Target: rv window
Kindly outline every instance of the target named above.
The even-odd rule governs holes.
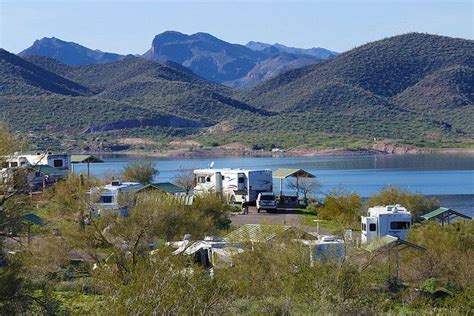
[[[114,203],[113,202],[113,197],[111,196],[101,196],[99,200],[99,203],[106,204]]]
[[[55,159],[54,161],[53,159],[53,166],[58,168],[63,167],[63,160],[59,159]]]
[[[374,223],[370,223],[369,226],[369,231],[374,232],[372,231],[376,231],[376,224]]]
[[[245,178],[243,177],[239,177],[238,179],[238,183],[244,183],[245,182]]]
[[[198,177],[197,178],[197,182],[200,183],[205,183],[205,177],[201,176],[200,176]]]
[[[362,231],[366,231],[366,225],[364,222],[362,225]]]
[[[206,182],[210,182],[211,180],[210,176],[209,178],[208,176],[206,179]]]
[[[225,180],[225,178],[226,177],[222,176],[222,180]]]
[[[10,165],[11,168],[18,167],[18,163],[16,162],[11,162]]]
[[[23,161],[19,164],[22,166],[26,165],[26,163],[27,162]]]
[[[391,222],[390,224],[390,228],[393,229],[399,230],[404,229],[408,229],[410,226],[410,222],[406,222],[406,221],[401,222],[397,221],[398,222]]]

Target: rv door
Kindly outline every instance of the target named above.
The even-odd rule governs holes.
[[[244,173],[238,173],[237,177],[238,179],[237,190],[240,191],[246,190],[246,177]]]
[[[361,230],[361,242],[366,243],[376,238],[378,234],[377,219],[376,217],[362,217],[361,220],[362,225]]]

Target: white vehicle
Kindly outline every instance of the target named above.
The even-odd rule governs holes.
[[[317,261],[324,261],[333,260],[341,263],[345,256],[345,244],[344,240],[340,239],[339,240],[336,236],[322,235],[316,240],[299,240],[305,245],[310,246],[310,263],[312,264]]]
[[[203,194],[213,192],[221,192],[232,203],[242,203],[242,196],[245,196],[247,202],[255,204],[258,193],[263,192],[273,192],[273,186],[272,171],[267,169],[261,170],[235,169],[225,168],[223,169],[200,169],[194,170],[195,182],[195,186],[194,190],[195,194]]]
[[[115,180],[101,188],[94,188],[90,190],[91,197],[98,200],[95,204],[96,211],[106,210],[113,211],[121,211],[125,216],[126,212],[126,207],[122,204],[129,205],[133,193],[140,189],[144,187],[142,184],[134,182],[123,182]],[[101,195],[97,197],[94,197],[94,194]]]
[[[13,155],[4,157],[5,162],[3,168],[14,168],[28,165],[32,166],[39,165],[47,165],[64,171],[70,170],[71,162],[70,155],[66,154],[54,154],[50,152],[45,153],[39,152],[35,154],[24,154],[16,153]]]
[[[368,209],[368,216],[362,216],[361,219],[362,224],[361,239],[361,243],[366,243],[378,237],[382,237],[388,235],[398,237],[402,239],[406,239],[408,231],[412,223],[412,215],[406,208],[398,204],[394,205],[382,206],[376,206]]]
[[[259,214],[261,210],[272,211],[276,211],[277,209],[277,202],[274,193],[270,192],[263,192],[258,194],[256,202],[257,211]]]

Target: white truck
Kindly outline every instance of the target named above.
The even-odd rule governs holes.
[[[221,169],[198,169],[194,170],[195,183],[194,194],[203,194],[213,192],[220,192],[227,198],[230,203],[242,203],[242,196],[245,196],[246,201],[250,203],[255,203],[258,194],[262,192],[273,192],[273,184],[272,171],[267,169],[261,170],[238,169],[225,168]]]
[[[366,243],[378,237],[389,235],[403,239],[407,239],[407,233],[411,226],[412,222],[412,215],[407,209],[399,204],[394,205],[378,206],[372,207],[368,209],[368,216],[362,216],[361,219],[362,226],[361,231],[361,242]]]

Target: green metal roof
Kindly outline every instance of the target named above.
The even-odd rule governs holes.
[[[57,168],[52,167],[48,165],[33,165],[35,166],[30,166],[30,169],[34,170],[41,173],[42,174],[46,175],[57,174],[64,174],[64,171]]]
[[[304,231],[292,226],[280,225],[272,225],[250,224],[246,224],[227,235],[224,239],[230,242],[263,242],[268,241],[274,238],[283,234],[293,234],[295,239],[317,239],[316,237],[305,232]]]
[[[290,177],[291,177],[314,178],[315,176],[314,175],[302,169],[277,169],[277,170],[273,172],[273,178],[278,178],[282,179]]]
[[[101,159],[95,156],[91,155],[71,155],[71,163],[102,163],[105,162]]]
[[[412,248],[418,250],[423,251],[427,249],[421,246],[410,242],[391,235],[387,235],[380,238],[378,238],[374,240],[368,244],[363,247],[366,250],[370,252],[374,252],[382,249],[386,247],[396,247],[403,246]]]
[[[165,193],[173,194],[178,193],[185,193],[186,191],[185,189],[169,182],[163,182],[161,183],[152,183],[145,186],[141,189],[139,191],[151,189],[153,189],[164,192]]]
[[[42,226],[46,225],[44,221],[38,216],[32,213],[28,213],[24,215],[23,216],[24,221],[30,222],[37,225]]]
[[[472,218],[468,216],[448,208],[442,207],[421,216],[422,219],[427,220],[431,220],[437,218],[443,219],[453,215],[461,217],[468,219]]]

